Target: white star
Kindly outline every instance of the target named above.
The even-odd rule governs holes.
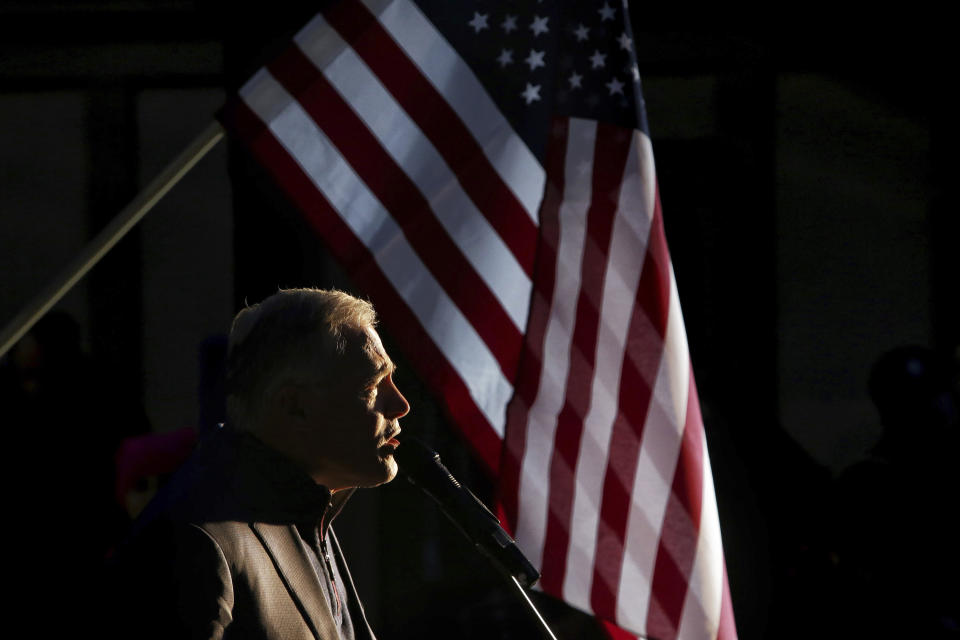
[[[549,31],[548,27],[546,25],[549,17],[544,17],[534,16],[534,20],[530,27],[533,32],[535,37]]]
[[[508,34],[517,29],[517,16],[508,14],[501,25],[504,30]]]
[[[632,39],[628,37],[626,33],[622,33],[622,35],[617,39],[622,49],[629,51],[631,47],[632,43]]]
[[[605,3],[603,7],[598,10],[601,18],[601,21],[612,20],[614,19],[614,9],[610,7],[608,3]]]
[[[630,65],[629,71],[634,81],[635,82],[639,82],[640,78],[639,70],[637,64]]]
[[[487,19],[488,19],[487,14],[482,14],[475,12],[472,20],[467,24],[475,30],[475,33],[479,33],[483,29],[488,27]]]
[[[588,33],[589,29],[585,26],[583,24],[579,24],[577,28],[573,31],[578,41],[585,41],[588,37]]]
[[[605,66],[605,61],[606,55],[601,53],[597,50],[595,50],[594,54],[589,58],[592,64],[592,69],[600,68]]]
[[[512,49],[502,49],[500,56],[496,59],[502,68],[509,64],[513,63],[512,53]]]
[[[609,89],[609,95],[612,96],[615,94],[623,95],[623,90],[624,84],[614,77],[610,82],[606,83],[607,88]]]
[[[525,91],[521,95],[526,101],[528,105],[535,101],[540,99],[539,90],[540,92],[540,85],[532,85],[527,82]]]
[[[571,84],[571,89],[576,88],[581,88],[582,76],[574,71],[569,78],[570,86]]]
[[[531,50],[530,53],[524,62],[526,62],[530,67],[531,72],[538,67],[545,66],[545,64],[543,60],[545,52],[541,51]]]

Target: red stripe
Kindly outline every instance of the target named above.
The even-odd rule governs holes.
[[[456,175],[467,194],[508,246],[528,276],[532,275],[537,235],[536,225],[513,193],[507,186],[486,157],[482,149],[458,115],[365,6],[357,0],[344,0],[323,11],[326,19],[353,48],[434,145]]]
[[[613,623],[600,618],[601,628],[611,640],[636,640],[637,636],[619,627]]]
[[[546,159],[546,189],[539,216],[541,222],[531,305],[527,328],[514,395],[507,409],[504,455],[499,478],[500,498],[507,525],[512,529],[517,524],[521,464],[525,450],[529,411],[538,393],[542,367],[544,343],[553,300],[559,239],[559,210],[563,198],[565,177],[565,161],[568,131],[568,118],[555,118],[552,124]]]
[[[650,608],[648,612],[646,627],[651,634],[666,640],[676,637],[695,557],[700,525],[703,483],[703,426],[691,367],[689,379],[689,392],[686,419],[680,453],[663,522],[652,579]]]
[[[583,431],[583,420],[588,410],[598,337],[600,297],[603,291],[610,242],[623,173],[631,143],[631,132],[602,123],[597,125],[592,182],[593,191],[586,219],[586,234],[581,269],[581,278],[565,393],[564,405],[558,416],[549,475],[549,504],[545,537],[542,585],[544,591],[561,596],[566,567],[566,557],[569,545],[572,510],[574,475]]]
[[[522,335],[494,294],[469,263],[437,219],[429,203],[401,166],[390,156],[360,118],[299,48],[291,46],[267,66],[269,71],[296,99],[328,137],[402,229],[408,242],[440,285],[476,330],[496,358],[505,377],[510,381],[514,378],[522,342]]]
[[[641,444],[657,373],[660,367],[668,319],[670,287],[669,259],[659,206],[655,204],[647,242],[647,249],[636,294],[632,317],[627,336],[627,352],[622,366],[618,401],[619,411],[613,425],[601,504],[595,557],[604,561],[595,563],[591,589],[591,605],[597,615],[615,620],[617,594],[621,574],[628,519]]]
[[[423,378],[442,398],[450,415],[461,429],[491,473],[499,467],[501,440],[472,399],[466,386],[423,328],[416,317],[386,278],[368,250],[356,237],[299,166],[266,128],[264,124],[245,104],[236,102],[224,110],[223,119],[250,148],[252,152],[271,173],[315,229],[326,241],[332,253],[350,273],[354,281],[374,300],[385,325],[401,344],[406,345],[405,354]]]
[[[720,615],[718,627],[717,640],[737,640],[737,634],[733,612],[729,586],[725,561],[724,560],[723,572],[722,593]]]

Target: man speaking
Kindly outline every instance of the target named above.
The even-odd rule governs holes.
[[[120,634],[131,637],[367,639],[373,637],[330,523],[354,489],[390,482],[398,473],[394,457],[400,420],[410,407],[392,379],[394,367],[375,330],[376,315],[371,304],[338,291],[286,289],[237,314],[229,339],[227,384],[229,424],[205,442],[169,483],[137,524],[131,544],[121,552],[119,567],[122,606]]]

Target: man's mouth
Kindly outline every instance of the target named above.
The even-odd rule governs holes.
[[[393,450],[394,450],[401,444],[397,438],[401,431],[398,429],[394,432],[393,432],[387,440],[384,446]]]

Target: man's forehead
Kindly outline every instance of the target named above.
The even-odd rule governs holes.
[[[395,369],[395,365],[387,353],[378,334],[374,328],[369,326],[361,330],[357,330],[354,336],[354,344],[360,347],[359,351],[361,355],[359,364],[369,375],[377,375],[391,372]]]

